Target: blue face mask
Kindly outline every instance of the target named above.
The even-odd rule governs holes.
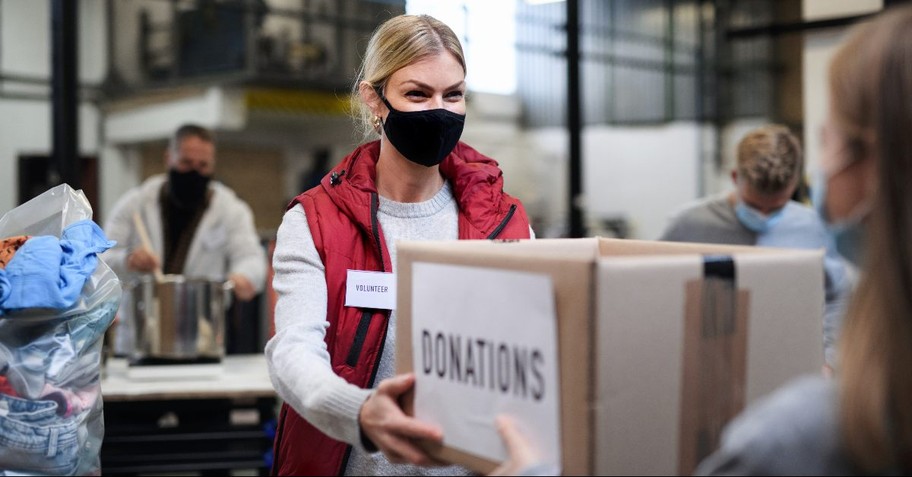
[[[835,223],[830,220],[826,210],[827,184],[828,178],[822,171],[818,170],[815,180],[815,184],[812,190],[812,202],[818,214],[824,223],[828,234],[834,242],[837,252],[856,266],[860,266],[864,242],[864,229],[863,220],[867,213],[863,208],[861,213],[855,213],[848,219]]]
[[[736,216],[743,225],[750,230],[759,234],[764,233],[777,224],[782,219],[782,209],[767,215],[749,206],[739,199],[738,203],[735,207]]]

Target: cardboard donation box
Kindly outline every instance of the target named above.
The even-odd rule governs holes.
[[[440,425],[444,431],[444,447],[431,450],[438,458],[488,473],[507,454],[494,425],[495,415],[508,414],[545,460],[566,474],[689,474],[719,443],[723,427],[746,406],[802,373],[819,373],[823,364],[822,325],[824,294],[822,252],[730,246],[588,238],[515,241],[399,242],[398,249],[396,372],[415,372],[415,391],[406,408],[420,419]]]

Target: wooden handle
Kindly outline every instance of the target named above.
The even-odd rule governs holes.
[[[133,212],[133,220],[143,246],[145,248],[152,254],[154,250],[146,228],[138,212]],[[163,273],[159,264],[153,271],[153,273],[157,282],[162,282],[164,279]]]

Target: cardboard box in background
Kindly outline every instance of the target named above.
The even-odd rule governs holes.
[[[820,372],[823,361],[822,347],[823,279],[822,252],[711,245],[600,239],[537,240],[502,243],[483,241],[435,242],[400,242],[398,252],[397,372],[413,371],[411,336],[411,268],[417,261],[530,272],[549,275],[554,285],[558,335],[562,467],[565,474],[689,474],[698,461],[716,446],[722,427],[748,404],[800,374]],[[437,453],[442,458],[486,473],[493,463],[446,447]]]

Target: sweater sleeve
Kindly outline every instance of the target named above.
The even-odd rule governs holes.
[[[265,350],[271,381],[279,396],[305,419],[328,436],[363,449],[358,420],[360,408],[371,392],[346,382],[332,371],[329,354],[324,339],[329,324],[326,318],[328,300],[324,266],[314,244],[303,207],[298,204],[286,213],[278,230],[273,262],[275,273],[273,285],[278,297],[275,310],[275,336],[268,342]]]
[[[837,384],[818,375],[797,377],[772,393],[756,401],[725,427],[719,448],[700,463],[693,475],[853,475],[853,469],[842,449],[841,434],[839,429]]]

